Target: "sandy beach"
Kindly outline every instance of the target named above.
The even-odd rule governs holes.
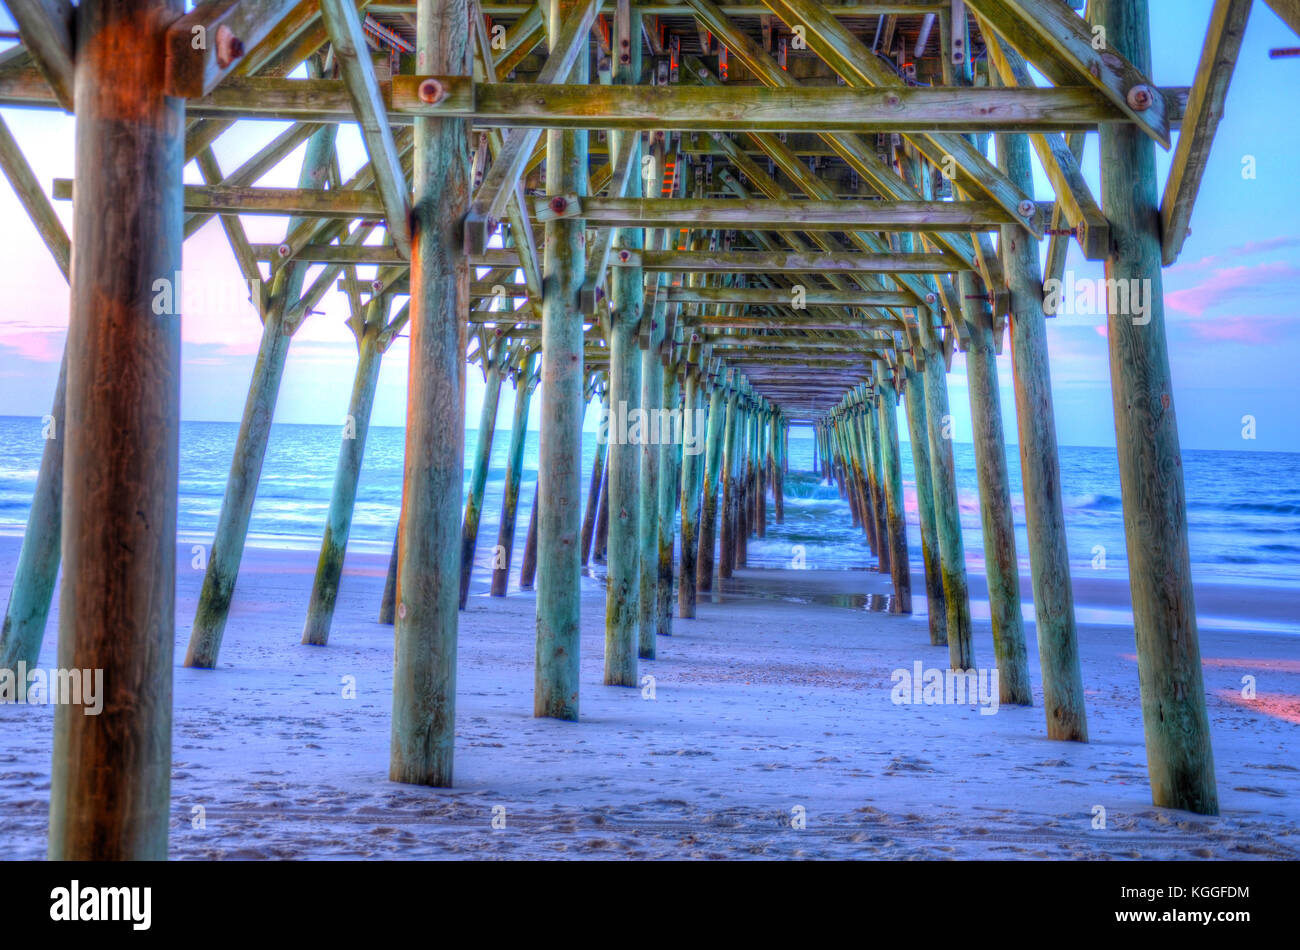
[[[1201,639],[1222,816],[1210,819],[1150,805],[1131,627],[1081,623],[1080,638],[1091,742],[1085,745],[1046,741],[1041,707],[895,704],[893,670],[947,666],[947,649],[930,647],[924,619],[880,613],[889,578],[869,571],[745,570],[659,644],[659,657],[641,664],[642,690],[602,686],[603,598],[598,579],[584,579],[581,723],[533,719],[533,594],[490,599],[479,576],[460,627],[456,788],[435,790],[387,781],[393,629],[374,622],[387,559],[373,554],[350,555],[329,647],[298,644],[315,559],[313,552],[249,548],[245,558],[218,670],[176,669],[171,858],[797,858],[1300,859],[1300,639],[1284,629],[1295,613],[1295,592],[1208,586],[1197,594],[1203,614],[1237,617],[1233,623],[1202,622]],[[0,704],[0,836],[14,859],[45,855],[53,707]],[[202,577],[178,556],[177,658],[182,657]],[[1123,607],[1127,579],[1113,571],[1114,578],[1080,578],[1081,606]],[[7,596],[19,540],[1,538],[0,592]],[[976,619],[976,661],[993,666],[990,625]],[[40,661],[54,666],[58,595]],[[1256,677],[1256,698],[1242,698],[1242,677]],[[1030,625],[1030,667],[1037,693],[1038,662]],[[983,596],[974,572],[972,598]]]

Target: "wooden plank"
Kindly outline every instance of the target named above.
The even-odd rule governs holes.
[[[17,26],[23,44],[59,106],[69,113],[73,110],[75,73],[73,58],[74,8],[69,0],[5,0],[6,5]]]
[[[411,248],[410,220],[411,210],[411,194],[387,117],[387,110],[378,86],[358,12],[352,0],[320,0],[322,16],[328,31],[334,53],[352,100],[356,117],[375,177],[375,183],[383,203],[387,230],[399,252],[409,256]]]
[[[1210,155],[1218,125],[1222,117],[1229,86],[1243,39],[1251,7],[1251,0],[1216,0],[1211,16],[1188,106],[1187,119],[1179,136],[1161,204],[1162,240],[1162,261],[1165,266],[1172,265],[1177,259],[1187,237],[1193,208]]]
[[[165,42],[165,86],[168,95],[189,98],[207,95],[232,71],[248,50],[255,49],[295,8],[299,0],[209,0],[173,22],[167,31]]]

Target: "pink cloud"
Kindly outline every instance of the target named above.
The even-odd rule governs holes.
[[[1261,264],[1219,269],[1195,286],[1165,293],[1165,302],[1168,309],[1201,318],[1213,307],[1226,300],[1237,299],[1248,294],[1268,293],[1274,291],[1279,293],[1300,281],[1300,268],[1279,261]]]
[[[1265,345],[1275,343],[1278,338],[1278,331],[1283,325],[1283,321],[1269,320],[1241,316],[1225,318],[1217,318],[1212,321],[1200,321],[1187,324],[1192,333],[1203,340]]]

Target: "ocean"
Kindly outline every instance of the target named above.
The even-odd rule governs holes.
[[[1198,581],[1300,587],[1300,453],[1187,451],[1183,453],[1193,571]],[[272,431],[249,533],[249,544],[310,550],[318,547],[328,505],[341,434],[338,426],[275,424]],[[798,559],[809,569],[863,568],[873,563],[860,530],[852,528],[848,505],[834,488],[811,474],[813,439],[791,432],[791,472],[786,481],[785,525],[769,527],[767,539],[749,541],[749,567],[783,567]],[[1062,486],[1071,563],[1074,572],[1127,569],[1116,455],[1113,448],[1061,447]],[[236,423],[184,422],[180,430],[179,539],[192,545],[212,542],[238,428]],[[356,550],[388,552],[399,515],[404,429],[391,427],[370,428],[349,545]],[[0,417],[0,534],[22,535],[44,445],[39,418]],[[982,571],[983,553],[973,446],[958,442],[954,447],[967,561],[972,571]],[[486,565],[498,532],[509,430],[496,430],[478,544],[479,557]],[[527,433],[516,551],[521,551],[536,479],[538,432]],[[1018,448],[1009,445],[1008,460],[1020,561],[1028,569]],[[902,443],[903,467],[913,562],[921,562],[910,446]],[[583,499],[596,444],[594,431],[584,434]],[[466,432],[465,480],[468,485],[477,432]]]

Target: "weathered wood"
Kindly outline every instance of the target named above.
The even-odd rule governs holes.
[[[509,572],[512,560],[519,495],[523,474],[523,464],[531,397],[538,380],[536,355],[530,353],[516,376],[515,383],[516,390],[511,427],[511,438],[508,446],[505,479],[497,544],[501,556],[494,563],[490,596],[503,597],[507,595]]]
[[[50,860],[162,860],[168,857],[180,381],[180,321],[176,314],[153,312],[154,280],[172,280],[180,267],[184,104],[164,96],[158,60],[164,28],[179,8],[164,1],[85,0],[77,10],[76,169],[83,187],[74,208],[71,302],[68,336],[62,534],[64,572],[59,615],[58,667],[102,675],[99,715],[67,702],[55,706],[48,851]]]
[[[222,504],[193,623],[185,661],[186,667],[216,668],[241,561],[293,328],[286,325],[285,308],[300,295],[306,267],[294,262],[276,274],[242,417]],[[321,186],[334,144],[335,128],[327,125],[310,138],[299,179],[301,187]]]
[[[391,551],[377,623],[393,626],[395,622],[397,573],[400,536],[400,530],[394,532],[394,540]]]
[[[459,606],[462,611],[466,608],[477,543],[477,538],[483,498],[489,469],[502,379],[502,362],[505,355],[500,343],[484,357],[487,367],[483,400],[478,427],[476,452],[462,521]]]
[[[697,594],[711,591],[713,586],[715,541],[717,534],[720,480],[724,476],[720,470],[725,427],[727,392],[726,387],[716,384],[710,390],[708,406],[705,455],[702,488],[702,508],[697,549]]]
[[[906,519],[897,418],[898,396],[893,374],[877,364],[881,370],[877,377],[876,401],[879,420],[882,478],[886,507],[886,541],[883,546],[889,549],[890,570],[894,596],[891,612],[909,614],[912,610],[911,576],[906,531]]]
[[[1009,704],[1032,705],[1032,687],[1029,679],[1021,603],[1019,571],[1004,438],[992,316],[984,299],[985,287],[976,274],[963,271],[959,281],[965,319],[972,338],[966,353],[966,360],[987,583],[995,656],[999,677],[1000,702]]]
[[[1069,557],[1061,491],[1060,470],[1048,355],[1038,246],[1016,235],[1003,232],[1001,247],[1010,293],[1010,330],[1019,446],[1039,657],[1048,738],[1069,741],[1088,741],[1086,713],[1076,631]],[[1014,180],[1029,183],[1032,173],[1029,150],[1023,136],[998,136],[998,158],[1005,173]]]
[[[700,523],[700,498],[704,464],[703,454],[707,447],[706,433],[696,429],[697,411],[703,404],[700,373],[696,366],[688,365],[685,372],[683,408],[683,429],[684,449],[681,468],[680,489],[681,537],[678,584],[678,616],[684,619],[693,619],[696,614],[698,542]],[[700,451],[684,451],[691,445],[697,446]]]
[[[722,453],[721,478],[721,527],[719,533],[719,551],[718,574],[724,580],[732,577],[734,572],[736,544],[735,540],[737,443],[740,424],[741,407],[738,390],[734,387],[728,392]]]
[[[299,0],[215,0],[199,5],[168,27],[165,39],[165,88],[168,95],[180,97],[196,97],[208,94],[234,69],[247,50],[252,50],[272,33],[297,5]]]
[[[786,455],[785,448],[787,428],[778,422],[773,427],[771,436],[773,444],[777,447],[777,453],[773,460],[773,511],[776,525],[784,524],[784,477],[786,466]]]
[[[581,430],[584,413],[583,321],[578,298],[585,270],[585,223],[579,218],[546,222],[545,241],[541,387],[542,404],[538,483],[541,505],[538,515],[537,631],[534,715],[576,721],[579,707],[580,571],[578,544],[581,527]],[[586,188],[588,164],[586,131],[551,131],[547,132],[546,186],[548,194],[578,193]],[[549,36],[557,37],[594,7],[591,0],[551,0],[547,19]],[[578,56],[568,80],[586,82],[587,58]]]
[[[1209,158],[1251,9],[1251,0],[1216,0],[1210,16],[1209,26],[1187,108],[1187,121],[1180,133],[1161,203],[1162,247],[1162,263],[1167,267],[1176,261],[1187,237],[1193,208]],[[1300,3],[1296,3],[1297,19],[1300,19]]]
[[[1185,493],[1165,331],[1160,242],[1153,143],[1131,126],[1115,126],[1101,134],[1103,208],[1111,222],[1116,247],[1106,263],[1106,279],[1146,281],[1148,311],[1140,317],[1122,313],[1109,313],[1108,333],[1119,466],[1149,773],[1154,805],[1216,815],[1219,807],[1207,715],[1189,558]],[[1149,70],[1150,46],[1147,0],[1092,0],[1095,22],[1105,27],[1110,44],[1143,72]]]
[[[302,644],[323,646],[327,644],[341,578],[382,356],[380,337],[386,317],[388,298],[381,295],[369,308],[369,318],[359,341],[358,361],[338,458],[326,523],[301,640]]]
[[[470,166],[468,123],[460,119],[421,119],[416,123],[410,239],[411,249],[410,352],[408,370],[406,433],[398,567],[392,717],[389,778],[394,781],[439,786],[452,785],[454,760],[458,592],[464,428],[466,323],[469,274],[457,227],[469,204]],[[417,70],[468,76],[472,70],[467,0],[420,0],[417,9],[416,43]]]
[[[655,636],[672,636],[672,601],[673,597],[675,524],[680,493],[679,458],[684,447],[686,426],[691,424],[686,417],[690,408],[683,406],[681,442],[677,441],[676,434],[661,437],[658,480],[657,525],[657,608],[655,612]],[[681,395],[677,366],[664,367],[662,407],[670,411],[676,410]]]
[[[925,406],[924,375],[917,367],[914,349],[902,356],[904,368],[904,388],[909,436],[909,447],[913,462],[927,607],[927,619],[931,645],[942,646],[947,644],[946,611],[936,525],[936,515]]]
[[[924,317],[921,344],[926,347],[923,372],[926,416],[937,534],[943,583],[950,668],[956,670],[975,669],[969,600],[952,443],[952,426],[942,354]]]
[[[74,7],[69,0],[6,0],[6,5],[18,28],[22,43],[60,106],[70,113],[74,107],[75,72],[73,35],[76,29]]]
[[[585,568],[589,563],[602,490],[607,469],[608,439],[598,439],[594,457],[584,513],[580,543],[581,566]],[[607,415],[609,410],[608,389],[602,395],[602,413]]]
[[[539,494],[536,485],[531,509],[529,525],[526,537],[525,548],[520,568],[520,587],[525,590],[532,589],[534,585],[537,563],[538,539],[538,510]]]

